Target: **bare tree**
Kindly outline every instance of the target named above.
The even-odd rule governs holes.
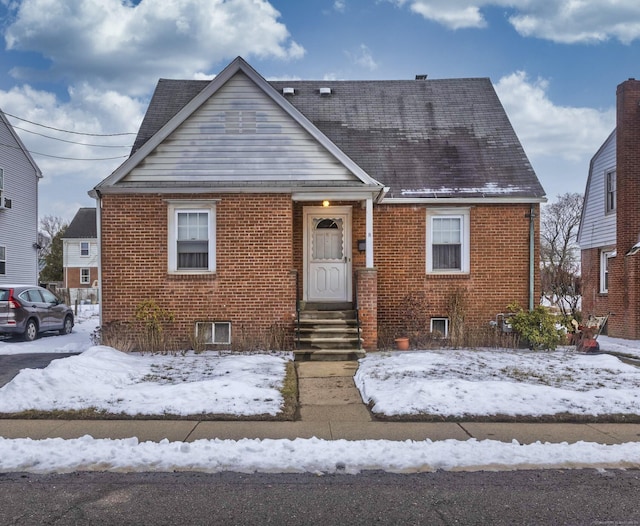
[[[557,197],[556,201],[543,206],[541,214],[541,256],[542,290],[543,297],[549,302],[558,306],[564,315],[575,316],[580,300],[581,289],[580,282],[580,252],[577,243],[577,236],[583,204],[583,196],[578,193],[567,193]]]
[[[53,240],[59,232],[66,229],[67,225],[62,218],[57,216],[47,215],[40,219],[40,226],[38,234],[38,245],[40,246],[39,253],[40,258],[43,259],[47,257],[51,250],[51,244]]]

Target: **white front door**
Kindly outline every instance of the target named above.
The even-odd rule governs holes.
[[[351,287],[351,207],[331,207],[327,208],[313,207],[306,207],[305,212],[305,267],[306,297],[307,301],[350,301]]]

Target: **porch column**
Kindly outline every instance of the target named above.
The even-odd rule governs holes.
[[[366,198],[366,237],[365,235],[366,242],[366,268],[370,269],[374,268],[373,238],[373,198]]]
[[[361,336],[363,340],[363,348],[367,351],[373,351],[377,350],[378,337],[377,332],[377,270],[374,268],[360,268],[356,272],[358,304],[361,332]]]

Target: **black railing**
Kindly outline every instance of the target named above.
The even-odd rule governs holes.
[[[356,320],[357,336],[357,340],[358,350],[362,349],[360,334],[361,335],[360,321],[359,316],[359,309],[358,288],[357,284],[358,282],[358,278],[356,273],[353,280],[354,286],[354,307]]]
[[[296,273],[296,342],[295,346],[298,351],[300,348],[300,320],[301,304],[298,284],[297,275]]]

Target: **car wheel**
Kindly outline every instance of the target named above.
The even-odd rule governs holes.
[[[73,323],[71,316],[66,316],[64,320],[63,328],[59,330],[59,334],[62,335],[66,335],[72,333]]]
[[[37,338],[38,334],[38,328],[37,324],[33,319],[29,319],[26,324],[25,331],[23,336],[25,341],[33,341]]]

